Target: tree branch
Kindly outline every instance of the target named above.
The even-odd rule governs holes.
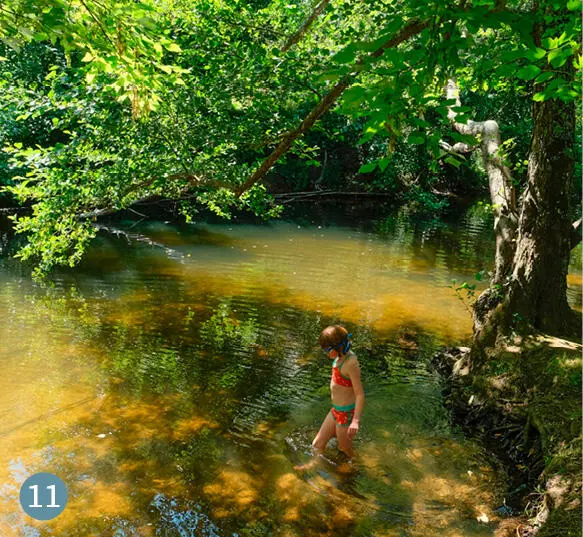
[[[145,235],[138,233],[123,230],[112,226],[108,226],[97,224],[92,225],[99,231],[104,231],[112,234],[118,237],[123,236],[130,244],[131,240],[145,243],[151,246],[164,249],[168,257],[178,260],[184,264],[184,254],[176,250],[165,244],[153,240]]]
[[[115,53],[119,52],[115,44],[107,32],[99,19],[95,15],[87,5],[84,0],[80,0],[80,3],[83,5],[90,16],[98,26],[105,37],[113,47]],[[116,55],[120,56],[119,54]]]
[[[220,181],[209,180],[205,180],[195,174],[188,172],[169,175],[165,179],[171,181],[186,181],[190,184],[181,190],[181,195],[178,199],[183,199],[182,195],[188,193],[191,189],[204,186],[211,186],[214,188],[224,188],[229,189],[231,185]],[[82,219],[103,217],[124,210],[128,209],[135,205],[151,201],[161,197],[160,194],[147,194],[130,203],[127,207],[114,207],[108,206],[96,209],[89,210],[79,215],[78,218]],[[123,196],[127,196],[133,192],[137,192],[142,189],[151,186],[160,177],[154,177],[130,186],[126,191]]]
[[[355,72],[344,77],[332,88],[310,112],[295,130],[289,132],[285,135],[280,143],[264,161],[258,169],[235,191],[237,196],[241,196],[244,192],[260,181],[279,159],[284,154],[288,151],[297,138],[309,130],[314,124],[337,100],[342,94],[355,80],[359,74]],[[382,45],[364,59],[359,60],[355,65],[363,65],[366,58],[379,58],[385,50],[396,46],[422,31],[430,25],[430,21],[413,20],[394,37]]]
[[[485,168],[488,176],[491,201],[496,213],[494,227],[496,235],[496,250],[495,273],[491,283],[500,284],[511,271],[513,257],[515,249],[515,240],[517,232],[518,216],[516,204],[516,195],[510,171],[501,160],[499,153],[501,142],[498,124],[493,119],[480,122],[469,120],[465,123],[456,122],[457,114],[450,105],[448,109],[448,117],[455,129],[462,134],[479,136],[482,156]],[[445,88],[447,100],[455,100],[456,106],[460,107],[459,92],[456,82],[451,78]]]
[[[470,146],[467,144],[460,142],[455,143],[453,146],[443,140],[440,140],[439,143],[440,148],[447,152],[458,156],[462,153],[469,153],[473,152],[476,148],[476,146]]]
[[[299,29],[295,34],[290,37],[284,45],[280,51],[285,52],[288,50],[294,45],[299,42],[304,35],[309,29],[313,23],[316,18],[324,11],[328,4],[329,4],[330,0],[321,0],[318,5],[314,8],[312,12]]]

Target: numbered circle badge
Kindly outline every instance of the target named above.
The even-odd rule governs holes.
[[[35,519],[44,521],[52,519],[61,514],[65,507],[68,499],[68,493],[65,483],[57,476],[53,474],[44,472],[32,475],[24,482],[20,490],[20,502],[23,509],[28,515]]]

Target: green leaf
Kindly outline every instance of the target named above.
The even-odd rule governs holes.
[[[94,56],[89,52],[86,52],[82,59],[80,60],[83,62],[90,62],[94,60]]]
[[[361,174],[373,172],[376,167],[377,167],[377,162],[375,161],[376,162],[371,162],[364,165],[360,167],[358,173],[363,173]]]
[[[457,133],[457,132],[454,131],[450,133],[450,135],[456,142],[461,142],[466,144],[470,146],[476,145],[477,144],[477,140],[475,136],[471,135]]]
[[[529,49],[524,55],[525,58],[528,59],[533,62],[542,59],[546,54],[546,50],[537,47],[533,49]]]
[[[338,63],[344,64],[353,62],[355,58],[356,54],[356,48],[352,43],[346,47],[333,56],[332,60]]]
[[[317,77],[318,82],[319,81],[336,81],[340,79],[342,75],[341,73],[335,72],[326,72],[328,73],[323,73]]]
[[[344,102],[352,104],[355,104],[361,101],[364,97],[366,93],[366,89],[361,86],[353,86],[344,92],[343,99]]]
[[[414,117],[413,116],[410,120],[411,124],[421,128],[427,128],[431,126],[430,123],[422,119]]]
[[[461,162],[456,159],[453,157],[449,156],[444,159],[444,162],[454,166],[459,169]]]
[[[538,66],[534,65],[529,65],[524,67],[517,72],[517,77],[524,80],[531,80],[540,74],[542,70]]]
[[[547,71],[542,73],[535,79],[535,83],[543,83],[553,78],[554,74],[554,73],[550,71]]]
[[[567,10],[572,11],[576,11],[580,12],[582,7],[582,3],[581,0],[568,0],[567,3]]]
[[[557,48],[558,46],[559,39],[557,38],[543,38],[541,41],[543,47],[548,50],[552,50]]]
[[[181,48],[178,44],[174,43],[169,44],[171,45],[166,46],[166,49],[170,52],[174,52],[178,53],[183,51],[182,50]]]
[[[548,56],[548,61],[554,68],[558,68],[565,64],[568,58],[573,52],[570,47],[565,47],[567,48],[556,49],[550,52]]]
[[[501,53],[501,59],[506,62],[511,62],[525,56],[524,50],[514,49],[513,50],[505,51]]]
[[[133,6],[137,8],[138,7],[142,9],[147,11],[154,12],[156,11],[155,7],[152,6],[148,4],[142,2],[138,2]]]
[[[385,159],[380,159],[378,162],[378,166],[381,172],[385,170],[389,164],[390,162],[390,158],[383,158]]]
[[[409,135],[407,139],[408,143],[415,145],[419,145],[425,143],[425,134],[420,131],[415,131],[410,134]]]

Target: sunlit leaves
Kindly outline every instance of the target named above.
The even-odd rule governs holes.
[[[518,71],[516,76],[521,79],[526,80],[531,80],[536,77],[541,73],[541,69],[535,65],[527,65]]]
[[[0,33],[17,45],[23,41],[33,39],[39,41],[50,40],[69,52],[80,51],[84,54],[81,61],[87,64],[86,82],[91,85],[101,73],[108,75],[108,83],[103,88],[111,89],[132,102],[134,115],[146,114],[159,104],[159,94],[165,86],[178,79],[177,71],[168,69],[164,59],[165,53],[181,53],[180,47],[165,35],[160,19],[164,12],[160,6],[151,5],[147,2],[135,3],[118,3],[111,0],[86,0],[79,2],[60,0],[42,0],[38,3],[27,0],[9,0],[0,15]]]
[[[552,67],[558,68],[564,65],[569,57],[573,54],[574,50],[570,47],[564,47],[551,50],[548,55],[548,60]]]

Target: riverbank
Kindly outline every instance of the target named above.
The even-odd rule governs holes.
[[[499,524],[494,533],[495,537],[530,537],[581,536],[581,342],[540,335],[535,337],[517,338],[498,347],[486,350],[483,360],[470,362],[470,348],[449,348],[436,355],[433,362],[446,379],[445,386],[446,405],[450,408],[454,421],[470,435],[478,438],[506,469],[510,478],[506,504],[508,517]]]

